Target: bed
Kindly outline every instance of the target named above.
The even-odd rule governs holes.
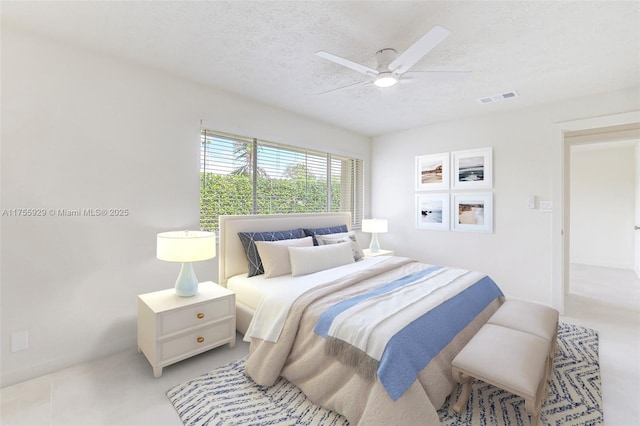
[[[354,243],[344,238],[327,243],[327,239],[350,232],[351,213],[329,213],[325,214],[220,216],[219,283],[236,292],[237,328],[250,343],[250,354],[246,364],[246,372],[258,385],[269,386],[281,376],[295,384],[315,403],[342,414],[354,425],[424,425],[439,424],[437,410],[455,387],[450,367],[452,359],[500,306],[504,298],[498,286],[488,277],[478,272],[425,264],[409,258],[384,256],[357,260]],[[337,233],[314,237],[311,246],[305,233],[294,238],[282,237],[284,249],[277,243],[253,243],[259,247],[290,254],[289,270],[273,272],[287,262],[275,262],[266,256],[263,273],[257,272],[255,262],[248,261],[246,236],[256,233],[285,232],[301,229],[329,230],[347,225]],[[333,266],[334,258],[342,259],[335,267],[315,266],[325,261]],[[347,250],[355,257],[349,263]],[[328,245],[315,246],[317,239]],[[244,246],[238,234],[243,232]]]

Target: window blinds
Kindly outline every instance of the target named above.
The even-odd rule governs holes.
[[[201,229],[206,230],[218,230],[218,216],[222,214],[282,214],[287,213],[352,211],[352,228],[359,229],[362,219],[363,197],[363,179],[362,160],[280,144],[203,129],[201,136]]]

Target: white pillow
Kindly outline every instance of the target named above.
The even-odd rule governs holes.
[[[290,258],[292,276],[304,275],[352,263],[354,263],[350,242],[344,242],[330,245],[307,247],[288,247]]]
[[[291,265],[289,257],[288,247],[292,246],[297,247],[313,247],[313,241],[312,237],[301,238],[272,241],[255,241],[256,247],[260,256],[264,270],[264,277],[269,278],[289,274],[291,274]]]
[[[353,256],[356,262],[364,258],[364,254],[361,247],[358,242],[353,231],[348,232],[324,235],[316,235],[316,239],[319,245],[323,245],[334,244],[344,242],[350,242]]]

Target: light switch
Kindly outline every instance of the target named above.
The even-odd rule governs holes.
[[[540,201],[540,211],[545,212],[551,212],[552,210],[552,201]]]

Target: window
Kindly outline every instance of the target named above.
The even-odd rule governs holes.
[[[201,133],[201,150],[200,171],[201,175],[200,216],[201,230],[218,231],[218,215],[274,214],[351,211],[352,215],[352,229],[360,229],[363,205],[363,171],[362,160],[249,138],[226,134],[203,129]]]

